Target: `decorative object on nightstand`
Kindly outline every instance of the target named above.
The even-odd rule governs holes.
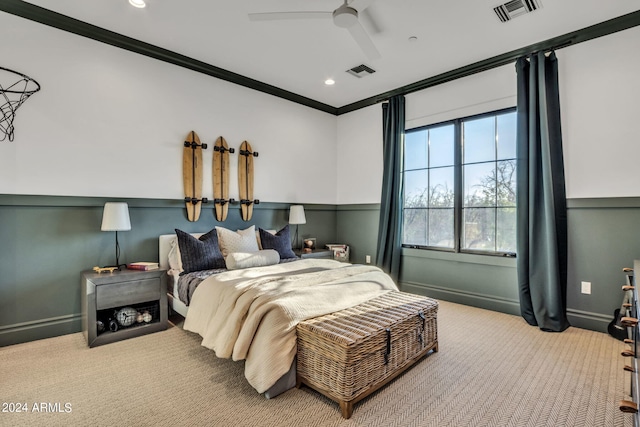
[[[101,231],[115,231],[116,249],[116,266],[119,271],[122,264],[119,263],[120,249],[118,239],[118,231],[127,231],[131,230],[130,217],[129,218],[128,204],[123,202],[107,202],[104,206],[101,229]]]
[[[306,238],[304,239],[303,240],[303,252],[307,253],[312,251],[316,249],[316,238]]]
[[[157,269],[159,268],[159,263],[155,262],[132,262],[134,263],[129,263],[127,266],[128,269],[145,271]]]
[[[326,247],[333,252],[334,259],[343,262],[349,262],[350,250],[348,245],[344,244],[327,244]]]
[[[298,244],[298,224],[306,224],[306,218],[303,205],[291,205],[290,207],[289,224],[296,225],[296,230],[294,235],[294,239],[292,245],[296,249],[302,249]]]

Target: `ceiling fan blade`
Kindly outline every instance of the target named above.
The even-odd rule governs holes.
[[[273,20],[306,19],[323,19],[332,18],[332,12],[308,11],[310,12],[281,12],[259,13],[249,13],[248,16],[251,21],[268,21]]]
[[[361,49],[370,60],[374,60],[380,58],[380,54],[369,36],[360,22],[356,22],[355,24],[348,28],[349,32]]]
[[[348,3],[349,7],[351,7],[355,9],[359,12],[367,8],[377,0],[354,0]]]

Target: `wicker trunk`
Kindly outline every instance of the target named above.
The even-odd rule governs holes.
[[[362,399],[389,382],[430,351],[437,351],[437,301],[426,297],[400,292],[390,292],[379,297],[354,307],[299,323],[297,327],[297,386],[305,384],[339,403],[344,419],[351,416],[354,403]]]

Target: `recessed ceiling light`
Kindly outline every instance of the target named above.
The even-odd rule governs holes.
[[[419,39],[415,36],[412,36],[408,38],[408,41],[411,42],[415,42]]]
[[[129,0],[129,3],[133,6],[137,8],[144,8],[146,5],[147,4],[143,1],[145,0]]]
[[[336,84],[334,83],[336,82],[332,79],[328,79],[324,81],[325,85],[329,85],[328,86]]]

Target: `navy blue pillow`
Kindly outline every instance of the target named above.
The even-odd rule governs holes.
[[[217,233],[215,229],[212,230],[198,238],[193,237],[188,233],[175,229],[179,246],[183,270],[182,274],[198,271],[207,270],[226,267],[224,258],[219,248]]]
[[[281,260],[293,258],[297,258],[291,247],[291,242],[289,230],[289,225],[287,225],[274,235],[260,228],[259,229],[261,244],[263,249],[274,249],[279,253]]]

